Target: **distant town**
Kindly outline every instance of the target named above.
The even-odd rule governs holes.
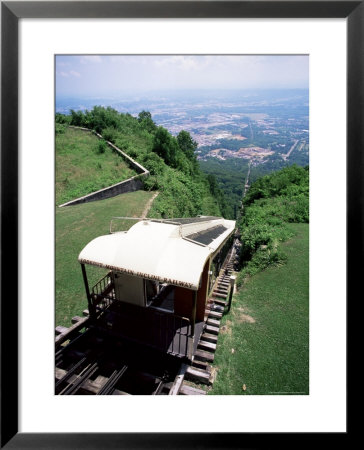
[[[233,158],[248,160],[254,165],[266,164],[279,161],[304,165],[309,164],[309,103],[308,90],[302,89],[288,90],[222,91],[183,91],[155,93],[136,96],[116,95],[105,98],[56,98],[56,112],[67,113],[71,110],[87,110],[96,105],[109,106],[120,112],[136,115],[143,110],[151,112],[154,122],[176,135],[182,130],[188,131],[197,143],[197,159],[205,161],[214,158],[221,161]]]

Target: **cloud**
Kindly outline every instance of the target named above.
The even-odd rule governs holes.
[[[173,56],[160,56],[155,58],[153,62],[156,68],[166,68],[176,70],[176,69],[180,70],[189,71],[194,70],[192,71],[200,70],[204,69],[208,63],[208,60],[205,56],[199,57],[187,55],[175,55]]]
[[[101,63],[102,61],[102,60],[101,56],[97,55],[84,55],[86,56],[82,56],[80,59],[81,64],[94,63]]]
[[[71,70],[67,72],[63,71],[57,71],[56,74],[58,76],[60,76],[64,78],[69,78],[70,76],[79,78],[81,75],[80,73],[73,70]]]

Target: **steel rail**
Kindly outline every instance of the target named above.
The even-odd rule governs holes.
[[[96,372],[99,368],[99,362],[97,361],[92,364],[91,363],[87,366],[85,368],[77,377],[77,378],[74,383],[70,384],[59,393],[59,395],[74,395],[85,381]]]
[[[128,368],[128,367],[129,366],[125,365],[119,370],[115,370],[108,380],[107,381],[100,389],[97,393],[96,395],[110,395],[111,393],[115,388],[115,386],[124,374]]]
[[[87,360],[87,357],[84,357],[73,366],[64,376],[57,381],[55,385],[55,387],[56,391],[58,387],[65,382],[75,373],[78,368],[82,366]]]

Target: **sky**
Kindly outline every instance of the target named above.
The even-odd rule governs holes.
[[[96,96],[169,90],[230,89],[243,89],[308,88],[309,76],[309,55],[57,55],[55,64],[56,90],[57,97],[68,97]]]

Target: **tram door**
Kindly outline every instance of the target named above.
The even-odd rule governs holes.
[[[115,292],[116,299],[123,302],[129,303],[140,306],[145,306],[144,283],[144,279],[118,272],[114,272],[113,275],[114,278]]]

